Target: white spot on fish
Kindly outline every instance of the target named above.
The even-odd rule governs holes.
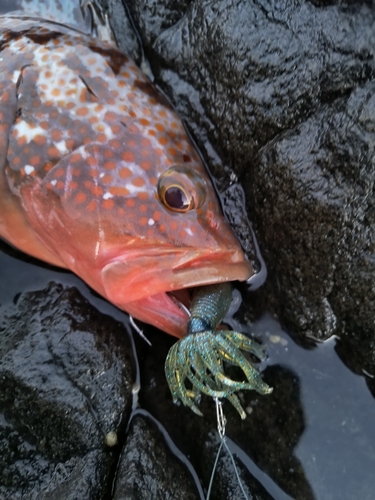
[[[126,183],[124,187],[128,190],[130,194],[135,194],[141,192],[145,192],[145,191],[144,187],[135,186],[131,183]]]
[[[19,70],[15,70],[13,73],[12,77],[12,81],[13,83],[17,83],[19,76],[21,73],[21,71]]]
[[[85,146],[82,146],[76,150],[77,153],[78,151],[81,155],[83,159],[85,159],[89,157],[90,156],[92,156],[86,151]]]
[[[39,126],[33,126],[29,125],[26,121],[22,120],[18,122],[17,122],[13,130],[18,132],[17,133],[17,137],[22,138],[20,137],[24,137],[28,144],[29,143],[36,137],[34,136],[40,135],[47,136],[46,131]]]
[[[185,228],[186,233],[190,236],[193,236],[193,233],[190,228]]]
[[[33,166],[29,165],[25,165],[24,169],[26,174],[29,175],[33,172],[34,172],[35,168]]]
[[[64,140],[59,141],[61,142],[54,142],[54,146],[57,148],[61,155],[62,154],[67,154],[69,151]]]
[[[151,226],[153,226],[155,224],[155,220],[151,218],[148,220],[148,225]]]
[[[107,139],[108,140],[109,140],[115,137],[115,136],[111,128],[108,124],[103,121],[103,122],[93,126],[93,128],[96,132],[100,133],[104,133]]]
[[[110,192],[106,192],[105,194],[104,192],[103,199],[107,200],[108,199],[113,198],[113,196]]]

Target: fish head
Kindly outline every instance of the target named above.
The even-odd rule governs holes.
[[[174,298],[176,294],[188,306],[189,292],[182,295],[180,291],[203,285],[225,281],[246,280],[252,273],[252,269],[228,223],[224,218],[213,186],[198,155],[185,134],[181,153],[154,148],[149,140],[143,136],[142,128],[134,127],[131,139],[126,133],[119,142],[118,137],[110,144],[88,143],[66,156],[38,183],[24,190],[23,197],[30,219],[44,241],[66,266],[80,276],[107,299],[136,318],[177,336],[186,333],[187,314]]]
[[[245,280],[252,274],[252,269],[222,213],[214,188],[202,162],[177,115],[169,104],[131,60],[112,46],[65,30],[49,34],[45,27],[42,38],[35,27],[21,29],[16,41],[10,39],[8,51],[12,50],[12,67],[9,72],[10,89],[14,88],[18,109],[9,133],[9,143],[5,171],[12,195],[16,197],[32,231],[47,254],[78,275],[100,294],[135,317],[176,336],[186,334],[187,313],[177,305],[172,295],[202,285],[226,281]],[[17,245],[17,229],[11,239]],[[43,253],[34,255],[44,258]]]

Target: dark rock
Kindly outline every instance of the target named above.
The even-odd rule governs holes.
[[[263,235],[268,257],[276,270],[285,270],[277,273],[283,296],[283,316],[288,319],[293,331],[324,339],[335,333],[352,335],[352,331],[374,332],[375,290],[373,286],[375,274],[375,207],[372,193],[375,177],[373,141],[375,137],[371,123],[371,99],[375,99],[375,83],[369,83],[351,92],[349,98],[340,98],[330,105],[324,106],[309,119],[263,149],[258,168],[254,176],[259,188],[254,193],[254,204],[261,217],[268,221],[267,231],[258,226]]]
[[[248,209],[274,280],[267,289],[267,302],[297,336],[324,339],[334,334],[351,336],[354,330],[364,337],[374,335],[375,288],[375,203],[374,199],[375,67],[375,11],[373,2],[244,1],[206,0],[199,2],[147,1],[129,2],[129,8],[139,30],[157,82],[169,96],[195,138],[222,190],[238,178],[244,187],[247,197]]]
[[[295,449],[305,429],[305,422],[300,395],[298,375],[280,366],[272,366],[264,372],[264,380],[275,389],[271,395],[260,396],[253,391],[240,393],[241,403],[248,413],[247,418],[242,421],[233,407],[228,403],[224,403],[224,409],[227,420],[227,435],[263,470],[285,491],[292,497],[307,500],[312,500],[314,496],[301,464],[295,454]],[[142,389],[140,396],[141,406],[153,414],[163,425],[174,443],[188,457],[206,491],[209,483],[219,445],[218,434],[214,430],[216,426],[215,406],[211,397],[203,396],[199,405],[203,418],[196,417],[187,407],[173,405],[162,367],[169,348],[174,341],[165,335],[147,333],[154,347],[146,349],[141,361]],[[213,498],[223,500],[227,498],[242,498],[235,472],[226,452],[223,450],[215,477]],[[235,461],[243,485],[250,498],[269,500],[269,495],[258,481],[237,457]]]
[[[217,500],[238,499],[246,498],[249,500],[274,500],[255,478],[249,472],[241,461],[234,455],[230,456],[226,447],[228,443],[227,437],[225,443],[221,449],[220,454],[212,483],[211,498]],[[207,435],[205,445],[205,451],[214,459],[220,447],[221,442],[217,432],[212,431]],[[214,461],[206,464],[210,466],[205,472],[208,479],[212,473]],[[236,467],[233,465],[232,458]]]
[[[134,29],[132,18],[128,14],[128,8],[125,3],[117,0],[97,0],[97,4],[102,8],[104,13],[108,16],[109,23],[115,37],[116,42],[119,48],[126,54],[130,56],[139,64],[142,62],[142,48],[141,41],[137,33]]]
[[[142,40],[142,43],[147,51],[161,33],[176,25],[184,16],[189,6],[193,2],[190,0],[163,0],[137,1],[124,0],[124,4],[128,7],[129,13]],[[116,3],[116,0],[109,0],[107,4]]]
[[[133,377],[131,348],[125,328],[113,319],[98,312],[74,289],[52,284],[47,289],[22,295],[16,305],[2,308],[1,322],[0,367],[0,498],[59,498],[102,499],[110,491],[113,468],[116,463],[118,452],[105,446],[105,435],[112,430],[123,435],[131,404],[131,389]]]
[[[189,472],[170,450],[160,432],[151,421],[143,415],[135,413],[132,418],[128,432],[127,438],[117,472],[115,492],[113,498],[115,500],[173,500],[181,498],[185,500],[196,500],[200,498],[193,480]]]

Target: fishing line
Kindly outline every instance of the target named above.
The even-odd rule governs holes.
[[[245,499],[250,500],[249,499],[245,491],[236,466],[233,455],[230,450],[226,442],[226,418],[224,414],[222,406],[222,402],[217,398],[213,398],[215,402],[216,409],[217,425],[217,429],[220,439],[220,445],[217,452],[211,476],[207,494],[206,500],[209,500],[211,493],[214,476],[216,471],[219,458],[221,451],[224,446],[231,460],[232,464],[237,480]]]
[[[152,346],[152,344],[146,336],[144,335],[143,330],[140,329],[136,324],[132,316],[130,314],[129,316],[129,320],[131,325],[134,329],[146,343],[150,346]]]

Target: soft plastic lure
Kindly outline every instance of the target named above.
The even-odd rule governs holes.
[[[188,324],[187,335],[172,346],[168,354],[165,365],[166,377],[175,403],[180,399],[183,404],[189,407],[198,415],[203,415],[194,402],[197,396],[201,392],[214,398],[226,398],[233,404],[243,420],[246,415],[235,392],[242,390],[255,390],[261,394],[270,394],[272,390],[261,378],[259,372],[241,351],[249,352],[260,359],[264,359],[264,350],[259,344],[241,333],[217,328],[227,312],[231,303],[232,293],[232,287],[230,283],[223,283],[214,285],[200,287],[195,290],[191,304],[191,314]],[[224,362],[239,367],[247,380],[239,381],[233,380],[224,373]],[[191,389],[187,388],[185,381],[190,382]]]

